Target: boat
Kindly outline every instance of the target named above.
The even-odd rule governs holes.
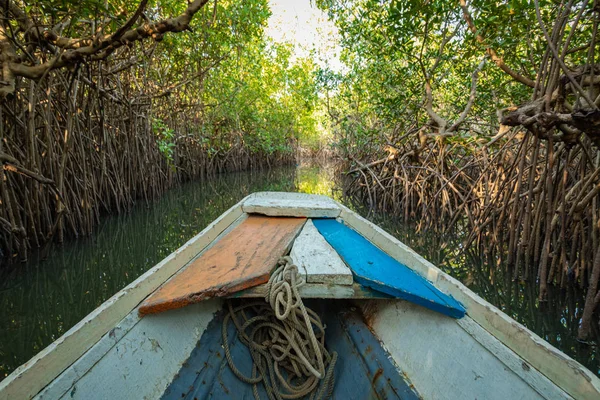
[[[326,387],[316,394],[337,399],[395,398],[450,399],[600,399],[600,380],[596,375],[499,310],[379,227],[327,196],[278,192],[258,192],[241,200],[188,242],[101,305],[53,343],[0,382],[0,399],[139,399],[268,398],[274,396],[264,385],[243,382],[238,375],[256,378],[261,370],[254,357],[258,352],[245,346],[249,336],[231,316],[244,307],[253,308],[245,321],[272,308],[279,319],[283,314],[277,299],[270,303],[279,281],[291,287],[307,310],[314,332],[298,329],[317,338],[317,348],[328,369],[314,367],[316,387]],[[262,346],[276,348],[277,337]],[[321,327],[315,328],[317,315]]]

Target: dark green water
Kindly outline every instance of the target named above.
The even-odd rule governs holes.
[[[297,191],[330,195],[357,210],[336,186],[331,170],[317,167],[303,166],[297,168],[285,168],[264,172],[226,174],[205,182],[191,183],[172,190],[148,206],[140,204],[127,214],[105,218],[92,237],[78,240],[51,248],[46,261],[33,258],[28,262],[0,275],[0,380],[60,336],[103,302],[176,249],[246,195],[256,191]],[[460,252],[461,237],[449,235],[417,234],[411,228],[385,216],[375,214],[371,219],[422,254],[426,258],[465,283],[473,290],[595,372],[600,368],[595,347],[579,344],[575,340],[583,294],[575,290],[553,293],[542,311],[538,306],[535,285],[515,282],[506,277],[510,275],[498,267],[491,268],[484,258],[470,251]]]

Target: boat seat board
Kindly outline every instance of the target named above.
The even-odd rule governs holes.
[[[337,217],[341,214],[341,209],[337,203],[327,196],[299,193],[271,192],[259,192],[253,194],[246,199],[242,206],[243,211],[250,214],[254,213],[272,216],[290,216],[314,218],[320,218],[324,217],[333,218]]]
[[[341,400],[352,399],[382,398],[391,399],[418,399],[419,397],[410,384],[396,368],[376,337],[365,324],[359,313],[339,304],[306,302],[307,306],[311,307],[321,315],[326,327],[326,345],[329,350],[338,352],[338,360],[334,372],[335,384],[332,398]],[[211,322],[188,359],[163,394],[162,399],[169,400],[214,398],[219,399],[253,399],[252,386],[241,381],[231,372],[222,347],[222,326],[225,311],[221,311]],[[231,353],[237,367],[247,376],[251,376],[252,360],[248,349],[238,340],[235,327],[230,320],[227,332],[229,339]],[[268,398],[262,384],[258,386],[260,398]]]
[[[305,274],[306,283],[318,283],[346,285],[352,285],[353,281],[352,272],[345,264],[338,255],[317,230],[311,220],[308,220],[304,226],[300,234],[294,242],[290,255],[295,264],[299,267],[299,272]]]
[[[223,297],[244,289],[266,283],[279,258],[287,253],[306,220],[305,218],[283,217],[271,217],[252,215],[232,230],[179,274],[175,276],[143,302],[139,309],[140,315],[155,313],[178,308],[212,297]]]
[[[462,318],[466,312],[465,308],[455,299],[439,290],[428,281],[406,266],[400,263],[381,250],[355,231],[334,219],[314,219],[314,225],[327,241],[337,252],[353,272],[355,281],[363,285],[385,293],[414,303],[454,318]]]
[[[323,299],[391,299],[393,297],[381,292],[361,285],[357,283],[350,285],[307,283],[299,287],[299,294],[304,299],[312,298]],[[264,284],[237,292],[228,297],[233,298],[260,298],[264,299],[267,295],[268,288],[268,284]]]

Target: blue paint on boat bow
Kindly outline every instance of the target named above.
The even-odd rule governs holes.
[[[462,318],[465,314],[466,310],[458,301],[437,289],[432,284],[408,267],[400,263],[374,245],[355,231],[334,219],[313,219],[314,225],[327,241],[336,251],[353,272],[356,281],[361,284],[392,296],[403,299],[455,318]]]
[[[334,370],[334,389],[331,400],[365,399],[416,400],[421,398],[405,375],[393,363],[391,357],[365,323],[362,315],[338,301],[318,301],[306,301],[307,306],[319,314],[326,327],[325,343],[329,351],[336,351],[339,357]],[[254,399],[252,385],[240,381],[230,369],[221,344],[223,320],[225,313],[222,309],[210,323],[193,351],[164,393],[161,400],[238,399]],[[230,345],[231,355],[241,372],[247,376],[251,376],[253,362],[249,351],[240,341],[234,325],[230,320],[227,331]],[[257,387],[260,399],[269,398],[262,383]]]

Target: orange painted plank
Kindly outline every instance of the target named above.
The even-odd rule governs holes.
[[[305,222],[307,218],[273,217],[251,215],[220,240],[179,274],[174,277],[143,302],[139,310],[140,315],[155,313],[178,308],[212,297],[222,297],[244,289],[266,283],[279,258],[286,253]]]

